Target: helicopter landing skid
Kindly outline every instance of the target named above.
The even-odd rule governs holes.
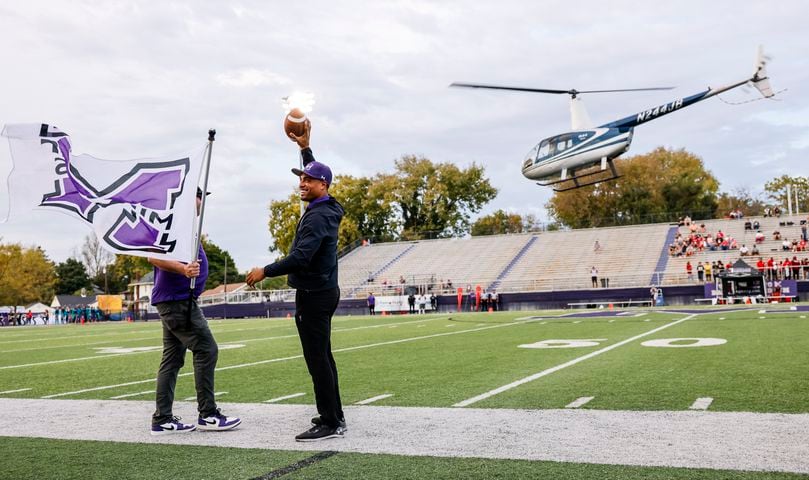
[[[612,161],[608,161],[609,170],[596,169],[592,171],[576,175],[563,179],[547,182],[535,182],[541,186],[551,186],[555,192],[563,192],[617,179],[621,177],[618,173]],[[599,178],[593,179],[588,177],[603,174],[607,174]],[[586,181],[581,180],[586,179]]]

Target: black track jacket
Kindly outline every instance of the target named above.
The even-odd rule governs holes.
[[[307,209],[298,223],[290,253],[282,259],[264,267],[265,277],[274,277],[288,274],[288,285],[294,288],[307,291],[319,291],[338,287],[338,270],[337,253],[338,231],[344,212],[343,207],[333,197],[326,201],[315,203]],[[310,149],[306,149],[302,152],[306,165],[314,159]]]

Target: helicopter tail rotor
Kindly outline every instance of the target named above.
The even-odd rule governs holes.
[[[772,97],[775,95],[771,87],[766,70],[766,62],[770,59],[768,56],[764,55],[762,46],[759,46],[753,74],[751,81],[755,87],[761,93],[763,97],[768,98]]]

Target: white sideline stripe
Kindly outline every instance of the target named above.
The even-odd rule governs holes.
[[[121,395],[110,397],[110,399],[119,399],[137,396],[143,395],[151,393],[153,393],[156,391],[153,389],[149,390],[140,392]]]
[[[571,323],[577,324],[583,322],[580,320],[578,320]]]
[[[479,395],[454,404],[453,407],[464,407],[488,398],[516,387],[576,364],[583,361],[614,349],[643,337],[647,336],[695,317],[696,313],[664,325],[622,341],[564,363],[529,376]]]
[[[15,393],[20,392],[32,390],[32,388],[21,388],[23,389],[10,390],[4,391],[0,391],[0,395],[5,394]]]
[[[608,321],[608,323],[612,323],[615,322],[615,319],[612,319]]]
[[[36,366],[47,365],[62,363],[66,363],[86,360],[104,358],[115,357],[125,355],[132,355],[140,353],[150,353],[154,351],[147,352],[143,351],[138,352],[122,353],[118,354],[98,355],[87,357],[83,357],[50,361],[26,364],[13,365],[0,367],[0,370],[20,368]]]
[[[383,394],[381,395],[375,396],[355,403],[355,405],[365,405],[393,396],[393,394]]]
[[[708,397],[700,397],[695,400],[693,404],[688,408],[691,410],[707,410],[712,403],[714,398]]]
[[[279,397],[267,400],[262,403],[272,403],[279,402],[285,400],[302,396],[306,394],[301,392],[302,393],[297,393]]]
[[[222,391],[224,392],[215,392],[214,395],[216,397],[230,393],[226,391]],[[193,396],[183,399],[183,401],[192,401],[196,400],[196,396]]]
[[[647,315],[647,312],[641,312],[643,313],[639,313],[633,316],[637,317],[641,317]]]
[[[486,330],[516,325],[521,325],[530,322],[526,321],[524,322],[515,322],[471,329],[427,335],[357,346],[333,350],[333,353],[344,352],[363,349],[408,342],[432,338]],[[157,381],[154,377],[149,379],[90,388],[74,391],[48,395],[40,398],[45,399],[54,398],[120,387]],[[293,356],[277,358],[242,364],[240,364],[217,368],[215,371],[221,371],[291,360],[303,358],[302,354]],[[193,372],[186,372],[178,375],[178,377],[193,375]]]
[[[565,408],[572,408],[570,409],[578,408],[584,405],[594,399],[594,397],[580,397],[566,406]]]

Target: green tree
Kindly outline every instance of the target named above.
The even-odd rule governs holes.
[[[792,197],[793,208],[797,207],[798,211],[803,212],[809,211],[809,179],[806,177],[783,175],[765,183],[764,189],[769,199],[782,208],[785,213],[788,205],[787,194],[787,185],[790,185],[790,193]],[[798,198],[798,205],[795,205],[795,200],[796,190]]]
[[[508,213],[502,210],[498,210],[490,214],[479,218],[471,225],[471,236],[519,233],[529,231],[537,225],[535,217],[531,215],[521,215],[514,213]]]
[[[449,163],[436,164],[424,157],[405,156],[395,162],[396,170],[391,174],[378,174],[372,177],[336,176],[329,190],[346,210],[339,233],[339,249],[365,238],[375,241],[387,241],[435,236],[442,237],[468,233],[470,226],[470,215],[477,212],[496,195],[496,191],[485,177],[483,168],[475,165],[463,170]],[[290,250],[300,215],[299,196],[294,192],[287,199],[271,201],[268,225],[273,242],[268,249],[285,256]]]
[[[55,287],[55,293],[59,295],[66,294],[71,295],[83,288],[91,288],[91,283],[85,267],[83,263],[76,259],[71,257],[55,266],[55,273],[57,277],[57,281]]]
[[[470,225],[470,215],[479,211],[482,207],[496,196],[497,191],[484,176],[484,168],[474,164],[466,169],[462,170],[452,163],[434,163],[429,159],[412,155],[406,155],[395,161],[395,174],[378,176],[386,197],[398,207],[402,225],[398,236],[405,239],[458,236],[468,233]]]
[[[39,247],[26,248],[19,244],[12,244],[4,245],[0,244],[0,305],[23,305],[38,301],[49,304],[55,292],[56,276],[53,262],[48,259],[44,251]]]
[[[718,181],[705,167],[700,158],[684,150],[670,150],[660,147],[649,153],[615,160],[618,171],[622,175],[619,179],[564,192],[556,192],[546,206],[551,217],[568,227],[582,228],[669,221],[688,214],[694,220],[714,217],[716,212]]]
[[[107,266],[106,273],[101,272],[107,276],[96,280],[97,285],[103,286],[106,281],[108,291],[111,293],[119,293],[127,290],[129,283],[136,282],[146,274],[153,270],[153,266],[149,263],[147,258],[127,255],[116,255],[113,263]]]
[[[227,270],[227,283],[235,283],[244,281],[244,275],[240,274],[230,253],[217,245],[210,240],[207,235],[203,235],[202,242],[208,261],[208,278],[206,284],[206,289],[211,289],[216,287],[225,283],[225,270]]]

